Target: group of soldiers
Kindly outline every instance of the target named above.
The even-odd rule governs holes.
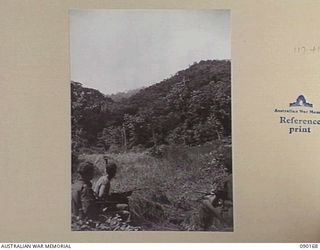
[[[130,214],[127,200],[121,201],[117,195],[110,193],[111,181],[115,176],[117,171],[117,165],[105,159],[106,165],[105,174],[103,175],[92,185],[92,180],[94,176],[94,165],[87,161],[81,161],[78,166],[78,179],[72,184],[72,213],[74,217],[84,219],[98,219],[99,215],[109,209],[116,211],[126,217],[127,221],[130,221]],[[232,185],[232,165],[230,160],[223,163],[226,176],[219,186],[203,197],[199,211],[199,230],[212,230],[212,225],[218,222],[224,228],[233,228],[233,208]],[[131,195],[132,191],[125,193],[125,197]]]
[[[72,188],[72,213],[76,218],[85,219],[97,219],[101,213],[106,212],[107,209],[118,210],[122,214],[128,214],[128,203],[121,204],[121,201],[113,199],[115,197],[110,192],[111,180],[115,177],[117,170],[117,165],[114,163],[109,163],[107,159],[105,159],[106,163],[105,174],[103,175],[92,185],[92,180],[94,176],[94,165],[86,160],[80,162],[78,166],[78,179],[73,183]],[[129,214],[126,218],[129,219]]]

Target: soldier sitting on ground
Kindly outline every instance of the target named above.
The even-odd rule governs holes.
[[[106,200],[110,194],[111,180],[115,177],[117,169],[117,165],[114,163],[108,163],[108,161],[106,161],[106,170],[105,168],[106,174],[100,177],[94,185],[94,191],[98,199],[102,200]]]
[[[118,197],[122,198],[121,194],[110,193],[111,187],[111,180],[115,177],[117,170],[117,165],[114,163],[106,161],[106,174],[100,177],[97,181],[94,186],[94,190],[95,194],[99,201],[101,203],[105,204],[104,212],[113,211],[113,212],[117,212],[122,215],[128,219],[130,214],[128,210],[128,203],[127,199],[125,202]],[[131,194],[126,194],[129,195]]]
[[[200,226],[201,230],[210,230],[210,227],[213,225],[214,221],[220,221],[219,225],[215,225],[217,229],[217,227],[222,227],[226,229],[233,227],[233,208],[232,185],[232,165],[231,160],[225,160],[224,165],[224,170],[228,175],[223,179],[221,187],[214,191],[203,199],[202,204],[200,210]]]
[[[86,161],[82,161],[79,165],[78,170],[79,177],[72,186],[72,214],[82,219],[95,219],[98,215],[98,209],[96,205],[96,199],[92,187],[91,181],[93,177],[94,172],[94,168],[93,164]]]

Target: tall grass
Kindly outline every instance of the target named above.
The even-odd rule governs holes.
[[[132,213],[137,223],[149,230],[192,230],[196,229],[196,216],[199,210],[199,191],[204,192],[210,191],[215,183],[219,183],[225,174],[220,162],[221,157],[231,153],[230,146],[227,142],[223,143],[221,141],[197,147],[177,146],[166,147],[161,158],[156,158],[150,155],[147,151],[143,152],[131,152],[116,154],[100,154],[82,155],[81,157],[93,162],[97,166],[96,175],[98,176],[104,173],[104,164],[103,157],[107,157],[118,165],[118,171],[116,176],[112,183],[112,188],[114,192],[125,191],[136,188],[142,188],[132,194],[130,204]]]

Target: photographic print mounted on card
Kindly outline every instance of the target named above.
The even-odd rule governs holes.
[[[70,10],[71,89],[72,157],[72,212],[71,229],[77,231],[233,231],[233,212],[231,118],[231,84],[230,11],[226,10]]]

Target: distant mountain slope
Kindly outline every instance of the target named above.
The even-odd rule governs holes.
[[[140,103],[141,101],[145,101],[148,103],[153,103],[160,99],[165,98],[170,91],[174,86],[183,84],[183,80],[185,80],[186,86],[191,90],[195,90],[200,88],[212,81],[216,82],[220,81],[225,82],[230,84],[231,77],[230,74],[230,60],[208,60],[206,61],[200,61],[199,63],[195,63],[187,69],[177,72],[173,77],[164,80],[151,86],[146,88],[134,95],[129,98],[128,103]]]
[[[119,92],[114,94],[108,95],[106,96],[109,97],[114,101],[117,102],[120,102],[124,100],[122,99],[127,99],[132,96],[136,94],[141,90],[145,88],[136,88],[138,89],[129,90],[125,92]]]
[[[120,98],[121,94],[116,97],[115,101],[96,90],[82,87],[80,83],[71,82],[72,94],[72,124],[74,148],[77,150],[82,147],[89,147],[96,146],[103,147],[107,150],[111,147],[119,150],[132,148],[137,146],[147,148],[164,144],[174,144],[199,145],[209,141],[222,139],[231,135],[231,63],[227,60],[208,60],[195,63],[188,68],[178,72],[173,76],[149,87],[140,90],[135,93],[129,93],[126,97]]]

